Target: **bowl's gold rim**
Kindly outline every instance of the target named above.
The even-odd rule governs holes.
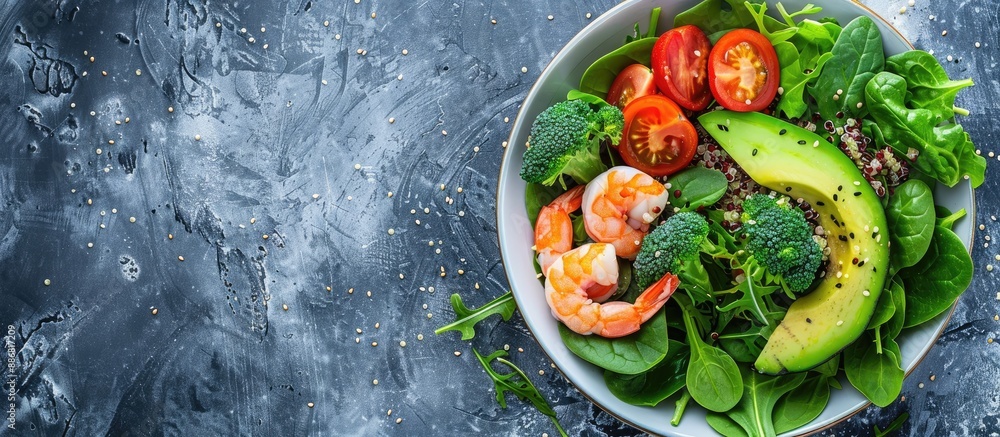
[[[559,373],[574,389],[594,405],[613,417],[624,423],[650,435],[656,434],[636,424],[607,409],[574,384],[541,345],[529,326],[525,324],[532,338]],[[911,50],[915,49],[912,43],[887,20],[870,8],[857,0],[848,0],[852,3],[864,10],[872,17],[882,22],[898,36]],[[841,418],[822,427],[798,436],[809,436],[832,428],[853,417],[870,406],[872,402],[867,402]],[[951,319],[957,306],[957,301],[952,306],[945,321],[934,335],[931,344],[935,343],[943,334]],[[505,157],[514,147],[509,147],[504,149],[500,164],[495,198],[500,199],[500,180],[504,172]],[[914,365],[905,373],[905,377],[909,377],[928,355],[930,347],[918,359]],[[968,217],[976,218],[976,211],[975,190],[970,186],[971,210]],[[625,1],[604,12],[601,16],[608,15],[628,5],[631,1]],[[970,233],[968,251],[972,253],[975,231],[975,226],[970,226]],[[542,71],[543,73],[566,47],[564,46],[549,62]],[[514,120],[520,120],[526,108],[522,105]],[[530,95],[538,85],[537,80],[528,91],[526,95]],[[600,18],[579,31],[583,32],[587,27],[595,25],[600,22]],[[508,145],[513,144],[513,130],[507,140]],[[496,221],[500,223],[499,208],[497,205],[496,210]],[[501,264],[506,266],[502,249],[500,255]],[[502,246],[498,233],[496,233],[498,248]],[[513,293],[516,302],[520,307],[520,302],[517,302],[517,294]]]

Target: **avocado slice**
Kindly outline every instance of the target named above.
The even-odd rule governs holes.
[[[741,113],[726,111],[713,111],[698,117],[700,124],[758,184],[791,197],[805,199],[820,215],[819,223],[827,233],[830,261],[824,277],[813,290],[795,301],[771,336],[755,364],[758,371],[768,374],[805,371],[823,363],[860,337],[868,324],[886,280],[889,260],[889,234],[884,211],[879,198],[852,161],[835,146],[813,132],[761,113]]]

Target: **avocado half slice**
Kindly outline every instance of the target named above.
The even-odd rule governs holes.
[[[815,289],[795,301],[771,336],[755,364],[758,371],[768,374],[805,371],[821,364],[859,338],[869,323],[888,274],[889,238],[885,214],[879,198],[852,161],[835,146],[813,132],[764,114],[715,111],[700,116],[698,120],[704,128],[757,183],[774,191],[807,201],[820,215],[819,222],[826,232],[831,256],[824,277]]]

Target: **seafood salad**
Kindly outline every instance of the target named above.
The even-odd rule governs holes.
[[[534,118],[521,170],[529,219],[534,223],[536,269],[563,343],[577,356],[603,369],[609,391],[627,403],[650,406],[674,399],[676,426],[691,401],[708,411],[708,425],[723,435],[774,435],[799,428],[821,415],[841,375],[876,405],[886,406],[898,397],[905,374],[897,338],[903,330],[925,323],[950,308],[971,282],[973,267],[967,249],[951,228],[967,211],[950,211],[934,203],[934,186],[983,183],[986,163],[956,119],[969,113],[954,105],[957,92],[973,83],[950,79],[934,57],[918,49],[886,57],[877,25],[866,16],[841,24],[812,5],[790,13],[782,5],[754,2],[707,0],[675,17],[673,28],[658,32],[659,9],[652,10],[645,34],[638,23],[621,47],[594,61],[573,91]]]

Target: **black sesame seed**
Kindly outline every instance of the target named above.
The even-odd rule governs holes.
[[[727,132],[729,131],[728,127],[724,125],[720,124],[718,124],[717,127],[719,130]]]

